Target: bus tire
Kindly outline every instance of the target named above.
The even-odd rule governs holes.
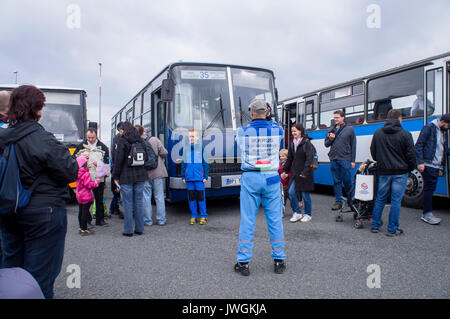
[[[420,172],[416,169],[408,174],[408,179],[407,184],[402,202],[403,206],[419,209],[423,207],[424,182],[423,178]]]

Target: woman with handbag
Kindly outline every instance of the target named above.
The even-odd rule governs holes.
[[[290,221],[295,222],[299,221],[304,222],[309,222],[311,218],[312,202],[311,204],[310,192],[314,190],[314,170],[312,166],[315,154],[314,148],[310,141],[312,138],[305,134],[305,130],[301,123],[297,123],[292,129],[293,140],[290,144],[288,150],[288,158],[283,169],[283,179],[290,171],[289,186],[289,196],[292,208],[294,213]],[[302,214],[301,206],[304,206],[304,213]]]

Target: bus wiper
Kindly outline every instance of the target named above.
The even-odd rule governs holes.
[[[240,114],[240,118],[241,126],[243,126],[243,118],[244,116],[246,121],[251,122],[251,118],[248,114],[243,112],[242,104],[240,95],[239,97],[239,104]]]
[[[223,107],[222,98],[220,94],[219,98],[215,99],[219,101],[220,109],[213,119],[203,132],[203,135],[209,128],[213,126],[218,119],[219,115],[221,115],[222,120],[223,128],[225,128],[224,117],[223,112],[224,114],[224,110],[225,111]]]

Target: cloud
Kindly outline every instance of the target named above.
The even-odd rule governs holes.
[[[204,0],[100,1],[5,0],[0,3],[0,25],[3,39],[0,52],[0,83],[13,82],[13,71],[19,71],[19,82],[85,88],[88,93],[89,118],[98,121],[99,62],[103,63],[102,86],[102,135],[110,135],[110,118],[118,110],[168,63],[180,61],[216,62],[255,66],[273,69],[276,75],[280,98],[286,98],[321,87],[338,83],[437,54],[449,51],[450,7],[448,0],[425,1],[349,0],[340,1],[328,0],[314,1],[284,0],[208,1]],[[381,10],[381,29],[369,29],[366,22],[369,15],[366,8],[371,4],[378,4]],[[69,29],[66,22],[70,16],[66,9],[71,3],[80,7],[80,29]]]

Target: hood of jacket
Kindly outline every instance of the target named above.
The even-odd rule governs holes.
[[[7,128],[0,131],[0,147],[9,144],[14,143],[32,132],[37,130],[44,129],[38,122],[34,121],[25,121],[23,122],[19,122]]]
[[[392,120],[387,120],[383,128],[382,129],[384,133],[389,134],[395,134],[401,131],[402,129],[402,127],[400,121],[396,119],[390,119]]]
[[[84,156],[80,156],[76,158],[78,165],[80,169],[84,167],[83,166],[88,162],[88,159]]]

